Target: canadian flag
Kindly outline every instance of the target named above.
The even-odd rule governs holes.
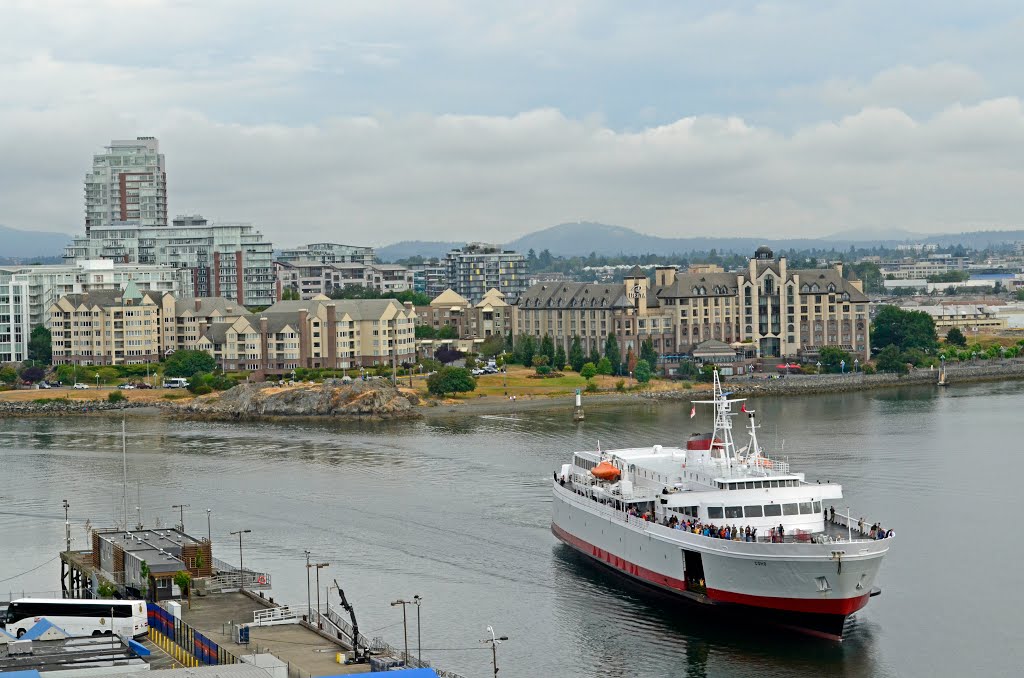
[[[742,405],[741,403],[741,412],[746,414],[747,410],[744,402]]]
[[[696,411],[695,406],[692,406],[690,414],[690,418],[694,418],[696,413]]]

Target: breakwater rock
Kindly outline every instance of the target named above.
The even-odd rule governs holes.
[[[321,384],[282,386],[268,383],[258,384],[243,384],[221,393],[202,397],[180,407],[179,412],[216,418],[311,417],[358,417],[407,418],[420,416],[414,407],[420,401],[414,393],[400,390],[382,380],[344,382],[330,378]]]
[[[916,369],[906,374],[891,374],[887,373],[868,375],[863,373],[814,375],[791,375],[780,378],[768,378],[763,375],[756,375],[752,378],[723,379],[723,389],[741,397],[773,395],[803,395],[825,393],[835,393],[903,386],[937,384],[938,370]],[[1024,360],[996,360],[969,364],[946,365],[947,380],[952,387],[962,383],[1016,379],[1024,379]],[[690,400],[703,393],[691,390],[676,390],[659,392],[641,393],[641,397],[659,400]]]

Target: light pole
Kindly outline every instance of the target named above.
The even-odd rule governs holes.
[[[406,665],[408,665],[408,659],[409,655],[408,650],[408,642],[407,623],[406,606],[413,603],[403,599],[399,599],[390,603],[393,607],[398,605],[402,605],[403,617],[404,652],[404,660]]]
[[[307,606],[308,610],[307,615],[307,620],[312,621],[311,610],[312,612],[311,605],[310,580],[310,570],[311,566],[310,561],[310,551],[305,549],[304,553],[306,558],[307,580]]]
[[[319,578],[319,570],[330,565],[329,563],[316,563],[309,566],[316,569],[316,585],[317,589],[318,611],[317,625],[319,629],[323,626],[320,621],[321,605],[320,601]]]
[[[858,372],[859,372],[859,359],[855,357],[854,361],[855,373]]]
[[[63,501],[63,507],[65,511],[66,544],[66,551],[70,551],[70,534],[69,511],[69,502],[65,499],[61,501]]]
[[[422,601],[422,597],[414,594],[413,601],[417,609],[417,638],[418,662],[422,667],[422,652],[421,629],[421,619],[420,614]]]
[[[818,361],[817,360],[816,364],[817,369],[819,376],[821,372],[821,363],[822,362]]]
[[[242,538],[243,534],[251,533],[251,529],[243,529],[229,533],[232,535],[238,535],[239,539],[239,547],[240,565],[239,569],[240,575],[240,588],[244,591],[244,565],[243,561]]]
[[[507,636],[496,637],[492,626],[488,625],[486,629],[490,634],[492,638],[479,641],[482,643],[490,643],[492,650],[492,656],[493,674],[494,678],[497,678],[499,669],[498,668],[496,658],[496,646],[502,642],[508,640]]]
[[[841,374],[845,374],[845,367],[846,363],[844,359],[840,361],[841,370]]]
[[[183,515],[183,509],[191,506],[188,504],[182,504],[180,505],[172,505],[172,509],[179,509],[180,513],[180,529],[183,533],[185,530]]]
[[[208,543],[209,541],[212,547],[212,544],[211,516],[212,510],[209,508],[206,509],[208,521]]]

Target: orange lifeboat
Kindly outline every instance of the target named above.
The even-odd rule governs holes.
[[[600,479],[608,481],[615,480],[621,475],[621,471],[608,461],[602,461],[591,470],[592,475]]]

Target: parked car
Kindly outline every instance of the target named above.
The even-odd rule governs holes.
[[[48,382],[44,382],[49,386],[47,387],[54,388],[60,387],[63,385],[61,381],[46,381]]]
[[[91,389],[90,385],[83,383],[75,383],[73,387],[75,389],[81,390],[86,389]]]
[[[149,384],[145,382],[135,382],[133,385],[134,388],[142,390],[143,389],[152,389],[153,387]]]
[[[134,384],[130,383],[123,383],[118,385],[118,388],[124,390],[133,390],[137,387]]]
[[[43,381],[38,384],[38,388],[43,389],[49,389],[51,388],[49,384],[47,382]]]

